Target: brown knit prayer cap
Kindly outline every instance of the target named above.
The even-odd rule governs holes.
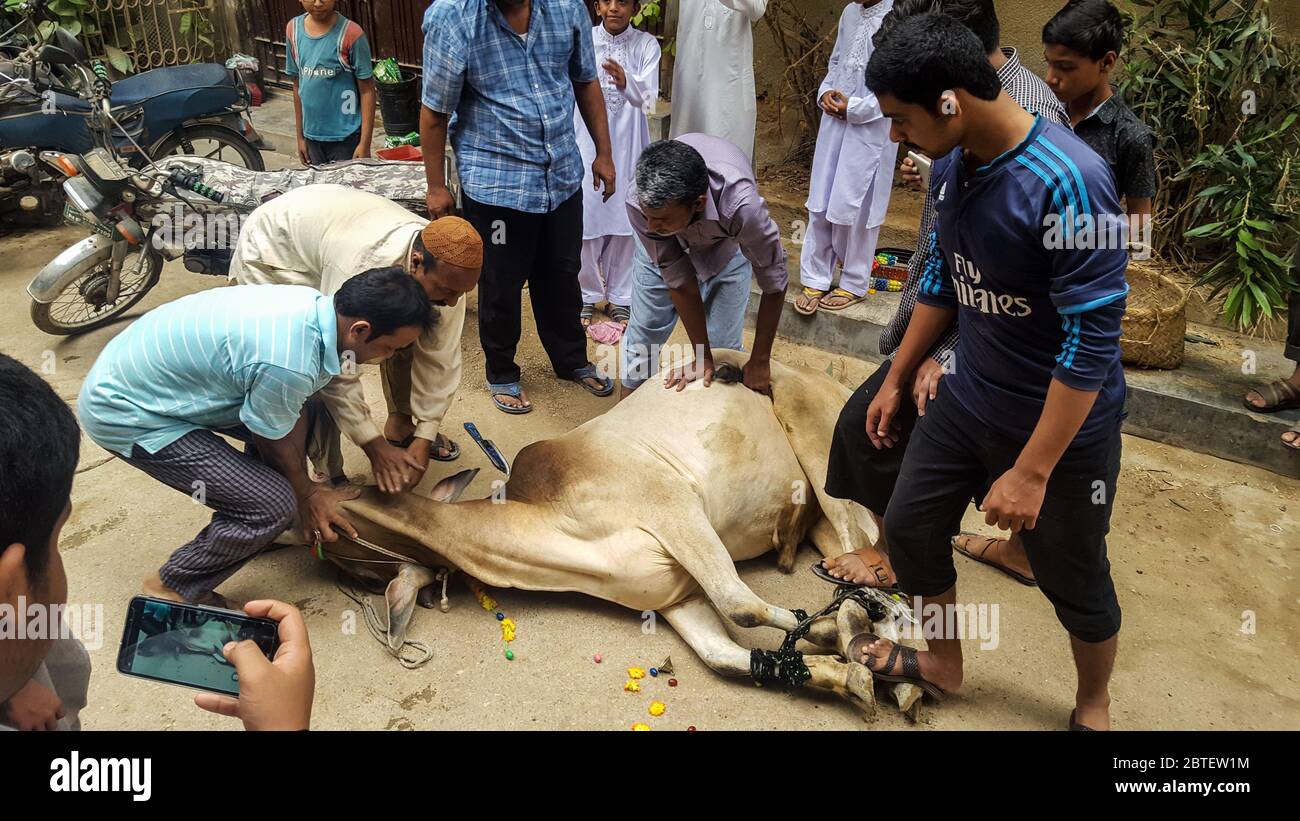
[[[482,267],[483,247],[481,237],[469,222],[462,218],[453,216],[446,216],[429,223],[422,229],[421,234],[424,245],[431,255],[450,264],[469,269],[478,269]]]

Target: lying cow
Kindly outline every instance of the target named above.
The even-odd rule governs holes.
[[[733,563],[776,551],[780,568],[790,571],[800,542],[811,540],[826,557],[862,547],[873,525],[861,510],[822,491],[832,430],[850,391],[821,373],[771,363],[774,401],[737,384],[690,385],[682,392],[664,390],[659,376],[606,413],[557,438],[536,442],[519,451],[502,499],[453,503],[477,471],[464,471],[437,484],[432,500],[414,495],[385,496],[371,489],[345,507],[362,540],[384,547],[384,556],[346,538],[326,546],[329,558],[358,578],[387,583],[390,647],[400,648],[419,590],[433,581],[433,568],[451,566],[493,587],[543,591],[578,591],[640,611],[657,610],[710,668],[724,675],[750,676],[751,652],[731,639],[722,618],[744,627],[769,626],[789,631],[799,623],[792,611],[764,601],[741,580]],[[839,614],[817,621],[807,638],[822,651],[804,657],[811,676],[806,686],[839,694],[864,711],[873,711],[872,676],[865,666],[840,659],[850,635],[872,628],[863,609],[850,603]],[[590,453],[602,453],[617,469],[616,480],[591,468]],[[715,362],[742,365],[743,354],[716,350]],[[389,554],[409,558],[412,564],[382,563]]]

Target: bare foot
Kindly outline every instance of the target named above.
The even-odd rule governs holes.
[[[823,566],[831,576],[856,584],[877,587],[891,587],[896,585],[896,578],[886,557],[873,548],[863,548],[843,555],[823,559]]]
[[[921,678],[949,694],[957,692],[963,683],[963,672],[959,663],[955,664],[944,661],[928,650],[915,652]],[[872,672],[895,676],[905,675],[901,653],[896,659],[890,669],[883,668],[895,644],[892,640],[882,638],[861,647],[859,658],[849,659],[863,664]]]
[[[242,611],[244,603],[228,599],[212,590],[195,600],[187,600],[178,592],[166,586],[162,581],[159,574],[155,573],[145,579],[142,585],[142,591],[144,595],[163,600],[184,603]]]

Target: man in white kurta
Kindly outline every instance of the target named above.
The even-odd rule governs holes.
[[[350,278],[373,268],[401,266],[422,282],[439,316],[434,328],[420,337],[409,352],[400,352],[382,369],[389,416],[383,434],[373,420],[359,378],[359,367],[347,368],[320,393],[337,428],[366,452],[382,490],[406,489],[420,480],[430,457],[445,461],[455,457],[459,447],[437,433],[460,381],[462,365],[460,343],[465,316],[465,302],[459,298],[477,284],[482,255],[482,240],[469,224],[456,218],[445,226],[429,221],[380,196],[339,185],[321,184],[299,187],[256,208],[241,227],[228,275],[240,284],[304,284],[331,296]],[[316,465],[334,479],[341,475],[342,463],[336,442],[318,442]],[[442,236],[456,238],[452,249],[445,240],[438,243],[444,250],[425,248],[424,227],[438,225]]]
[[[672,98],[671,138],[688,133],[700,133],[722,138],[742,149],[753,164],[756,116],[752,26],[762,18],[767,8],[767,0],[682,0],[679,4]]]
[[[795,305],[804,314],[818,309],[838,310],[861,299],[868,291],[879,232],[885,218],[891,192],[897,144],[890,140],[891,121],[881,114],[879,104],[865,82],[865,68],[872,52],[871,40],[892,5],[892,0],[868,0],[849,4],[842,13],[827,75],[819,90],[819,103],[823,110],[811,175],[808,201],[809,223],[802,248],[800,277],[805,290]],[[839,289],[830,291],[836,262],[842,265]]]
[[[624,18],[611,15],[592,31],[599,79],[604,96],[617,179],[633,180],[636,161],[649,142],[648,118],[658,97],[661,49],[655,37],[628,24]],[[584,226],[582,260],[579,278],[584,304],[583,323],[589,322],[591,308],[603,301],[608,301],[611,318],[626,322],[632,294],[632,258],[635,241],[623,198],[617,196],[606,201],[594,196],[584,196]],[[585,170],[584,191],[593,191],[592,166],[597,150],[579,113],[575,111],[575,131]]]

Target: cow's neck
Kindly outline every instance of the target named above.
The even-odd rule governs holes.
[[[426,501],[408,512],[404,522],[395,522],[388,525],[423,545],[466,573],[490,586],[535,590],[586,590],[584,579],[598,578],[605,573],[599,554],[583,536],[558,521],[548,506],[521,502],[481,499],[450,504]]]

